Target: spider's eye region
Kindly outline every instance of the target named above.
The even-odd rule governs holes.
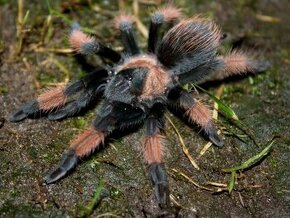
[[[131,81],[133,79],[132,75],[128,74],[124,75],[124,78],[129,81]]]
[[[148,68],[138,67],[133,67],[135,68],[123,69],[121,70],[117,73],[114,84],[114,88],[119,87],[120,89],[119,91],[125,90],[125,89],[132,93],[136,95],[140,95],[142,92],[146,75],[147,74],[149,69]]]

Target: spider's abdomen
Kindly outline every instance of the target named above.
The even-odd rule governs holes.
[[[193,58],[191,62],[196,62],[197,65],[206,60],[208,55],[211,55],[215,53],[216,49],[220,44],[220,40],[222,36],[220,31],[216,24],[211,21],[204,18],[196,17],[190,19],[184,20],[169,30],[162,40],[157,50],[157,56],[159,61],[163,64],[168,67],[172,67],[176,65],[185,58]]]
[[[157,56],[159,61],[168,68],[171,75],[176,77],[181,85],[190,82],[195,82],[206,76],[207,73],[216,68],[218,63],[215,62],[216,52],[222,37],[220,30],[215,23],[207,19],[199,17],[194,17],[182,21],[167,32],[161,41],[157,49]]]

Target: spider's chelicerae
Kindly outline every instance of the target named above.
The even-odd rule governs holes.
[[[43,112],[47,114],[49,120],[60,120],[77,114],[93,102],[101,93],[104,97],[104,101],[97,113],[96,118],[91,127],[72,141],[69,149],[64,154],[60,164],[44,179],[48,185],[64,177],[70,170],[74,168],[79,160],[97,150],[104,141],[111,135],[113,131],[137,125],[144,124],[145,136],[142,149],[145,161],[148,165],[149,176],[159,205],[164,207],[168,202],[168,181],[163,161],[164,151],[164,146],[162,142],[162,132],[164,128],[164,113],[167,107],[177,106],[190,120],[200,126],[206,135],[214,145],[221,147],[224,143],[219,137],[212,123],[210,111],[197,98],[193,92],[190,93],[183,89],[183,85],[190,82],[198,84],[210,80],[221,80],[229,76],[250,72],[255,73],[265,69],[266,64],[253,60],[241,51],[235,50],[226,55],[219,55],[217,51],[223,37],[218,26],[210,20],[198,16],[187,19],[182,19],[180,10],[170,5],[159,10],[152,15],[150,26],[147,53],[142,53],[139,49],[133,29],[133,17],[122,14],[116,18],[115,25],[120,31],[121,38],[125,48],[124,52],[120,54],[98,41],[93,37],[82,32],[77,24],[73,25],[70,35],[70,43],[77,52],[84,55],[97,54],[112,62],[111,66],[98,69],[94,72],[89,74],[82,79],[64,86],[58,86],[43,93],[35,100],[24,105],[11,116],[11,122],[17,122]],[[169,27],[168,31],[160,38],[160,33]]]

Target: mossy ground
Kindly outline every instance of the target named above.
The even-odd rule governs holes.
[[[112,19],[123,3],[127,11],[133,11],[131,1],[114,1],[52,1],[51,8],[54,12],[49,13],[46,1],[24,1],[22,18],[29,10],[29,15],[17,34],[18,1],[0,1],[0,100],[1,104],[0,117],[0,217],[49,217],[79,216],[83,214],[86,206],[90,204],[102,178],[104,186],[94,209],[89,212],[93,218],[99,215],[127,217],[153,217],[162,211],[157,207],[147,176],[146,170],[139,151],[142,129],[137,133],[112,141],[107,148],[85,160],[68,177],[53,185],[47,186],[43,184],[43,177],[57,162],[73,136],[89,125],[95,113],[91,110],[86,116],[69,119],[62,122],[50,122],[44,118],[36,120],[28,120],[15,124],[8,121],[9,114],[22,104],[36,96],[41,90],[49,85],[79,78],[87,71],[79,65],[75,56],[66,53],[64,49],[68,48],[67,37],[70,21],[75,20],[92,32],[105,42],[118,49],[120,45],[117,32],[113,30]],[[259,58],[272,61],[272,68],[262,74],[228,82],[224,85],[221,100],[232,108],[254,138],[258,145],[227,119],[219,115],[217,124],[225,140],[225,146],[221,149],[212,147],[200,158],[196,160],[201,170],[195,170],[179,146],[180,142],[172,127],[167,121],[166,160],[172,197],[177,203],[172,202],[172,207],[179,208],[176,213],[182,217],[290,217],[290,133],[289,129],[290,115],[289,111],[290,105],[290,63],[289,54],[290,6],[288,1],[245,0],[235,1],[196,1],[184,0],[177,3],[187,16],[202,13],[213,18],[228,35],[224,48],[234,44],[256,52]],[[259,152],[273,136],[281,136],[275,142],[271,153],[256,165],[239,174],[235,188],[231,194],[224,192],[217,194],[193,186],[188,180],[177,175],[172,169],[182,172],[201,185],[209,181],[228,184],[230,175],[223,172],[222,169],[238,165]],[[196,158],[207,141],[197,131],[170,115],[192,156]],[[143,23],[148,24],[148,14],[157,6],[139,3],[139,18]],[[141,43],[144,48],[145,38],[138,32]],[[219,86],[209,88],[211,93],[215,93]],[[92,59],[96,64],[100,63],[100,59]]]

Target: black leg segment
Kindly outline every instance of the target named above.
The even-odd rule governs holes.
[[[68,150],[63,156],[61,161],[56,169],[55,169],[44,178],[45,182],[48,184],[49,184],[53,183],[62,178],[71,170],[76,166],[78,161],[78,157],[77,156],[73,150]]]
[[[195,98],[192,92],[188,92],[184,90],[180,87],[177,87],[168,94],[168,98],[169,102],[171,105],[169,106],[175,106],[179,107],[185,111],[185,115],[189,118],[189,120],[194,122],[201,127],[206,135],[213,144],[218,147],[222,147],[224,143],[223,141],[217,133],[216,129],[213,125],[211,114],[208,108]]]
[[[206,126],[205,132],[209,139],[215,146],[219,147],[223,147],[224,143],[224,142],[217,133],[216,129],[210,124],[209,124],[207,128]]]
[[[148,52],[155,53],[157,42],[158,44],[159,38],[159,34],[160,28],[162,24],[164,19],[162,15],[156,15],[152,17],[151,20],[149,32],[148,43]]]
[[[138,47],[135,34],[133,30],[133,22],[131,17],[127,16],[120,16],[120,21],[116,21],[117,25],[117,27],[120,31],[121,35],[121,38],[125,48],[126,53],[127,53],[130,55],[135,55],[140,53],[139,47]]]
[[[173,4],[168,4],[168,5],[155,12],[151,17],[150,28],[149,27],[148,47],[148,52],[155,53],[156,49],[158,46],[160,42],[160,31],[161,27],[166,26],[163,24],[167,24],[168,28],[174,25],[174,21],[176,21],[181,14],[181,11],[177,8],[172,5]]]
[[[169,192],[167,175],[164,164],[162,163],[151,163],[149,166],[149,177],[151,181],[154,191],[156,197],[160,207],[162,208],[166,207],[169,203]]]
[[[18,122],[23,120],[29,117],[32,117],[37,115],[40,114],[40,111],[38,102],[36,100],[32,100],[34,101],[29,102],[21,107],[11,115],[9,119],[11,123],[12,122]]]

